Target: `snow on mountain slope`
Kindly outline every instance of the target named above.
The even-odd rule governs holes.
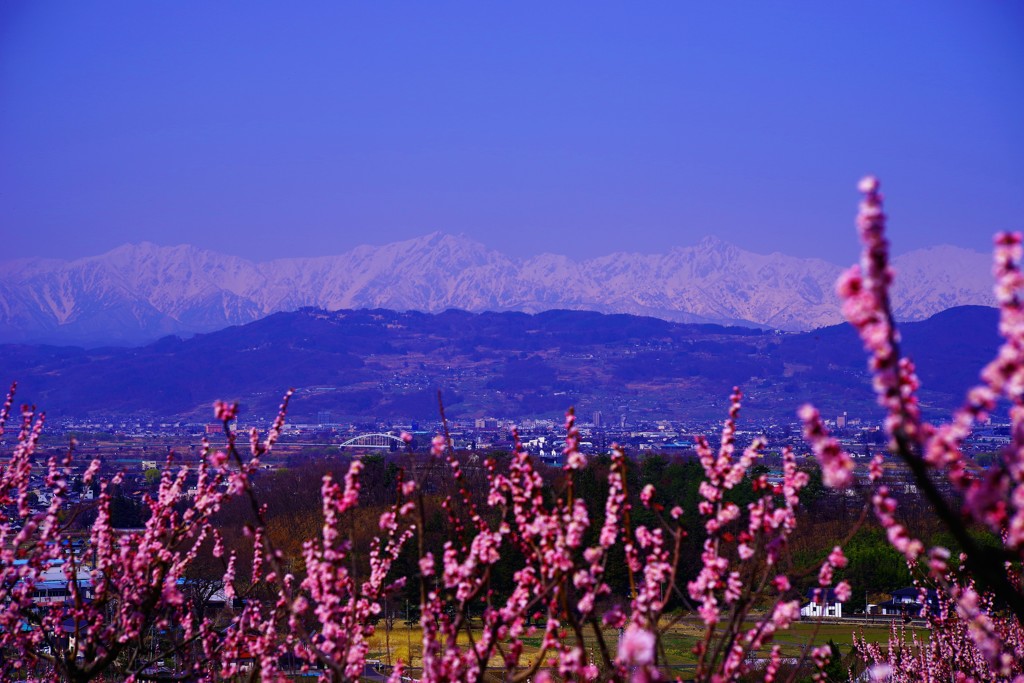
[[[991,256],[965,249],[945,245],[914,251],[895,258],[892,264],[897,272],[893,294],[895,314],[901,319],[912,320],[921,320],[939,311],[965,303],[996,305],[993,293],[992,262]]]
[[[788,330],[804,330],[841,321],[833,288],[841,267],[816,259],[802,259],[779,254],[759,255],[714,238],[662,254],[620,253],[579,262],[562,255],[544,254],[518,261],[467,238],[436,233],[415,239],[379,246],[361,246],[337,256],[281,259],[258,263],[189,246],[162,247],[149,243],[125,245],[105,254],[71,261],[28,259],[0,263],[0,342],[35,341],[85,344],[138,343],[167,334],[191,334],[249,322],[274,312],[312,306],[330,309],[372,307],[436,312],[446,309],[540,311],[557,307],[649,315],[678,321],[753,324]],[[993,305],[988,256],[963,249],[941,245],[896,258],[895,311],[902,320],[919,320],[957,304]]]

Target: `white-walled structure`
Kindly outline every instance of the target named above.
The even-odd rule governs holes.
[[[801,617],[827,617],[842,618],[842,604],[838,599],[833,589],[816,588],[808,590],[807,597],[807,602],[802,605],[800,611]]]

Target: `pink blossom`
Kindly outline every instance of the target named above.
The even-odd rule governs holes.
[[[572,450],[566,456],[566,468],[570,470],[578,470],[583,468],[586,463],[586,458],[582,453],[576,450]]]
[[[870,666],[867,670],[870,681],[874,683],[884,683],[890,680],[893,673],[892,667],[886,663],[881,663]]]
[[[656,639],[653,634],[635,624],[628,625],[619,642],[618,655],[620,661],[628,665],[640,666],[652,664],[654,659]]]
[[[238,403],[229,403],[219,400],[214,402],[214,412],[217,420],[225,422],[233,420],[237,415],[238,407]]]
[[[838,569],[844,569],[847,565],[847,560],[840,546],[835,546],[828,557],[828,561],[831,566]]]
[[[427,552],[419,561],[420,572],[425,576],[432,576],[434,572],[434,559],[431,553]]]
[[[655,492],[655,487],[651,484],[645,485],[640,494],[640,499],[645,508],[650,508]]]
[[[805,405],[799,409],[799,416],[804,424],[804,435],[812,447],[821,467],[823,481],[829,488],[845,488],[851,484],[854,465],[849,455],[843,451],[837,440],[831,437],[826,430],[818,412],[813,406]]]

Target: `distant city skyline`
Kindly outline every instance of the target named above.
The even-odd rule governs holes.
[[[0,258],[94,256],[126,243],[186,244],[254,260],[342,253],[362,244],[380,245],[438,232],[465,236],[517,258],[548,252],[584,259],[615,252],[661,253],[713,235],[753,252],[820,258],[842,266],[855,258],[855,182],[868,171],[882,177],[896,253],[944,243],[987,252],[993,231],[1024,229],[1024,6],[1011,3],[963,3],[822,5],[813,3],[701,5],[524,4],[344,5],[317,1],[294,6],[14,2],[0,5],[0,203],[4,242]]]

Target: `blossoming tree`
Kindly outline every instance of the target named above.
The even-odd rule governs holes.
[[[542,476],[518,439],[507,466],[484,462],[485,492],[474,491],[447,434],[434,438],[429,459],[411,457],[395,483],[395,502],[380,514],[365,576],[353,571],[344,520],[359,503],[362,462],[354,461],[341,481],[325,476],[321,489],[323,527],[302,546],[301,571],[292,569],[268,535],[267,508],[261,503],[253,478],[283,428],[288,396],[267,436],[236,434],[230,426],[238,407],[218,402],[214,410],[226,429],[226,449],[205,447],[196,472],[167,464],[154,494],[144,499],[149,512],[143,529],[117,531],[111,524],[112,491],[121,475],[99,480],[94,523],[84,544],[74,542],[64,510],[72,454],[49,460],[44,480],[54,497],[42,512],[29,505],[32,463],[44,418],[23,407],[14,450],[0,472],[0,675],[6,680],[282,680],[296,667],[326,680],[358,680],[363,674],[376,619],[389,598],[410,587],[418,588],[423,681],[578,679],[652,681],[673,677],[664,636],[682,617],[695,620],[703,633],[693,651],[696,663],[686,676],[709,681],[792,678],[800,669],[823,672],[833,654],[829,647],[809,647],[789,670],[776,636],[800,616],[797,595],[781,561],[796,527],[801,492],[809,481],[792,450],[783,450],[781,484],[754,471],[767,445],[759,439],[740,450],[735,437],[742,396],[736,389],[717,445],[701,439],[695,448],[704,476],[698,502],[700,570],[688,581],[679,576],[680,556],[689,549],[682,508],[664,505],[653,485],[629,495],[626,454],[613,447],[602,514],[595,519],[574,487],[585,462],[574,414],[567,414],[564,470],[555,496],[547,495]],[[988,680],[1021,676],[1023,596],[1018,570],[1024,549],[1024,318],[1020,235],[998,236],[995,268],[1004,346],[948,424],[934,426],[921,420],[913,364],[901,355],[888,297],[892,280],[878,182],[867,178],[858,223],[865,249],[862,263],[846,273],[838,286],[845,314],[864,340],[879,402],[886,409],[890,452],[905,463],[929,505],[965,552],[957,563],[943,547],[928,547],[898,520],[897,502],[886,487],[880,454],[871,462],[869,506],[893,545],[918,572],[922,586],[937,585],[944,597],[927,641],[895,630],[887,648],[857,639],[858,653],[873,677],[900,680]],[[1001,398],[1010,404],[1012,444],[986,473],[971,468],[961,448],[974,423],[993,410]],[[818,411],[807,405],[798,411],[825,485],[842,489],[854,482],[854,461],[827,431]],[[210,616],[190,587],[190,571],[205,546],[220,565],[222,592],[238,607]],[[428,479],[440,464],[452,484],[442,503],[452,532],[436,557],[425,544]],[[215,516],[228,501],[242,501],[249,511],[247,576],[239,577],[239,556],[228,550]],[[834,576],[847,565],[840,538],[817,566],[816,587],[846,601],[852,587]],[[38,588],[57,569],[67,582],[68,599],[53,605],[34,599]],[[630,595],[613,603],[608,576],[614,552],[624,557]],[[495,591],[493,574],[502,557],[517,557],[512,591]],[[977,544],[971,526],[987,527],[1004,540],[998,552]],[[402,553],[415,554],[414,571],[398,576]],[[1,434],[13,408],[13,389],[0,413]],[[93,461],[84,474],[86,484],[98,479],[100,464]],[[750,490],[749,501],[739,505],[732,494],[741,486]],[[947,478],[956,496],[942,495],[937,476]],[[389,674],[396,683],[408,672],[400,661]],[[197,475],[194,497],[186,499],[185,482]],[[526,638],[539,640],[539,652],[526,655]],[[653,523],[635,523],[637,505]]]

